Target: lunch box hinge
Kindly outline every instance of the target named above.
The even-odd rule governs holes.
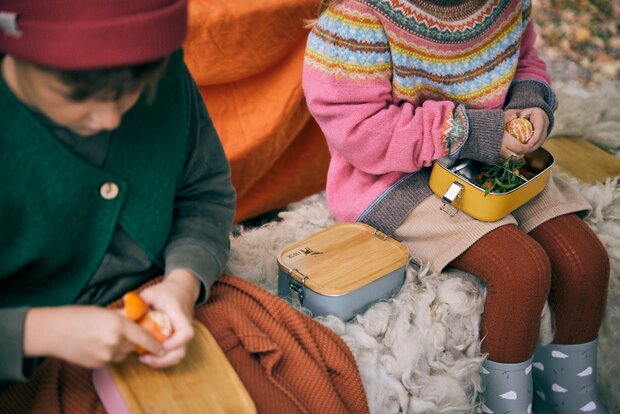
[[[373,236],[377,237],[378,238],[383,241],[387,240],[390,236],[387,235],[381,232],[377,229],[374,229]]]
[[[451,216],[455,215],[459,212],[461,207],[462,195],[464,188],[464,186],[458,182],[454,181],[447,190],[442,197],[443,204],[441,210],[447,213]],[[451,204],[456,201],[456,205]]]

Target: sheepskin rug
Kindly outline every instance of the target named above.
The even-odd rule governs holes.
[[[372,413],[477,413],[476,395],[482,386],[478,370],[484,358],[478,337],[480,317],[484,307],[485,287],[469,274],[454,270],[434,274],[411,263],[407,267],[406,281],[398,294],[391,299],[379,302],[349,322],[330,316],[316,319],[338,334],[348,345],[357,361]],[[277,254],[283,248],[335,223],[326,206],[324,195],[318,194],[280,211],[278,219],[250,230],[238,225],[231,240],[232,252],[227,272],[251,281],[274,293],[277,289]],[[617,374],[620,369],[620,210],[619,177],[597,185],[587,185],[565,175],[595,207],[587,221],[607,247],[611,260],[612,273],[606,315],[600,334],[598,374],[601,397],[613,411],[620,413],[620,381]],[[558,90],[559,105],[554,134],[584,136],[620,157],[620,88],[614,84],[598,93],[563,86]],[[544,312],[540,340],[547,343],[551,338],[549,313]]]

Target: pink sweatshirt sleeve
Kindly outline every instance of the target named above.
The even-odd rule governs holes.
[[[531,5],[528,1],[524,1],[524,20],[525,28],[521,40],[519,58],[515,76],[506,99],[505,109],[520,109],[534,107],[538,107],[544,110],[549,120],[548,134],[551,132],[554,122],[554,115],[553,113],[557,106],[556,98],[551,86],[551,78],[546,68],[546,64],[539,56],[534,46],[536,38],[533,22],[530,18]]]
[[[543,60],[539,57],[537,52],[534,46],[536,38],[536,34],[534,28],[533,21],[530,20],[526,27],[521,40],[519,59],[515,77],[515,79],[530,79],[542,81],[549,85],[551,84],[551,78],[547,70],[546,65]]]
[[[408,102],[394,102],[391,82],[392,66],[387,39],[379,20],[370,8],[356,4],[355,12],[343,18],[339,13],[345,12],[348,1],[339,6],[323,14],[310,36],[304,62],[303,87],[309,108],[325,135],[332,151],[337,151],[339,155],[356,168],[370,174],[379,175],[391,172],[414,172],[425,166],[430,166],[434,160],[456,152],[467,138],[468,128],[464,109],[449,101],[426,101],[418,107]]]

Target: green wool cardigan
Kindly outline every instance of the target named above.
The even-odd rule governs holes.
[[[114,133],[107,161],[100,170],[76,156],[43,127],[3,84],[0,88],[0,160],[3,181],[0,202],[0,306],[47,306],[71,303],[87,283],[101,263],[116,227],[120,225],[156,264],[162,264],[162,253],[172,225],[175,190],[185,159],[188,123],[187,98],[183,81],[182,51],[171,56],[166,73],[159,83],[155,100],[150,102],[145,95],[123,116],[121,125]],[[120,190],[115,197],[104,197],[102,187],[111,182]]]

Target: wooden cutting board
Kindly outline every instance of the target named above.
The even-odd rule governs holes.
[[[122,363],[112,365],[95,371],[93,379],[97,391],[107,411],[116,414],[170,414],[174,413],[193,414],[256,414],[255,405],[243,384],[210,332],[201,324],[194,320],[195,336],[189,345],[187,354],[183,361],[177,365],[167,369],[153,369],[139,362],[137,355],[132,355]]]
[[[586,183],[604,182],[608,178],[613,178],[620,175],[620,160],[588,141],[582,138],[557,136],[551,136],[543,145],[545,149],[552,153],[555,159],[556,166],[561,170],[573,176]]]

